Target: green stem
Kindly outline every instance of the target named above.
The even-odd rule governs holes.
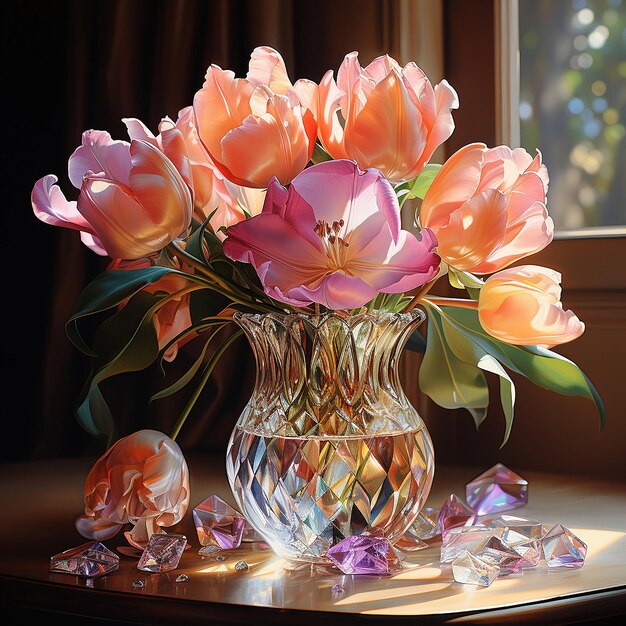
[[[243,334],[243,330],[238,330],[221,345],[211,358],[207,364],[201,378],[200,383],[185,406],[175,425],[170,434],[171,439],[175,440],[183,426],[187,418],[209,378],[216,364],[227,349],[237,338]]]
[[[478,309],[478,301],[474,300],[459,299],[434,296],[429,296],[428,298],[424,298],[424,302],[438,306],[453,306],[459,308],[474,309],[474,310]]]

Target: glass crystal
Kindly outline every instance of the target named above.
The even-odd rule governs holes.
[[[59,573],[71,574],[82,577],[93,578],[99,577],[105,575],[118,569],[119,565],[119,556],[107,548],[101,542],[88,542],[76,547],[52,556],[50,560],[49,571]]]
[[[235,565],[235,570],[238,571],[244,571],[248,569],[249,567],[247,562],[243,560],[239,560]]]
[[[134,580],[132,583],[132,587],[138,589],[144,588],[145,584],[143,580],[141,580],[137,579],[139,580]]]
[[[446,500],[440,510],[438,518],[438,530],[443,535],[452,528],[462,526],[471,523],[475,518],[475,513],[459,497],[452,493]]]
[[[434,537],[439,533],[438,524],[438,519],[440,510],[432,507],[424,507],[418,514],[413,523],[408,527],[403,536],[396,545],[400,546],[403,543],[418,546],[412,549],[421,549],[427,545],[423,542]],[[402,548],[406,550],[411,548]]]
[[[256,387],[232,434],[227,453],[227,474],[238,505],[245,517],[281,557],[328,565],[327,550],[348,536],[371,535],[380,530],[393,544],[400,538],[423,505],[431,485],[434,466],[432,444],[424,424],[401,389],[397,368],[404,341],[422,320],[422,313],[399,314],[375,312],[351,315],[340,312],[321,315],[283,314],[236,314],[236,319],[252,344],[257,361]]]
[[[184,583],[189,582],[190,578],[187,574],[183,573],[182,573],[176,577],[175,582],[178,583]]]
[[[215,557],[215,560],[219,562],[223,562],[227,560],[226,559],[227,557],[223,555],[219,555]]]
[[[335,583],[331,588],[331,595],[333,599],[337,599],[343,596],[345,592],[345,587],[340,583]]]
[[[184,535],[176,534],[152,534],[137,566],[141,570],[156,573],[161,573],[170,571],[177,568],[187,543],[187,539]]]
[[[463,526],[450,529],[447,534],[441,548],[440,562],[445,563],[450,563],[466,551],[474,553],[480,547],[493,537],[501,537],[505,533],[503,528],[478,527],[472,526]]]
[[[349,536],[329,549],[327,555],[334,564],[345,574],[382,574],[391,572],[389,559],[391,551],[389,541],[383,537],[367,536]]]
[[[193,509],[193,519],[201,545],[216,545],[223,549],[232,549],[240,546],[246,524],[245,518],[237,511],[217,496],[213,495],[206,499]]]
[[[220,546],[212,544],[205,546],[201,547],[197,554],[202,557],[211,556],[216,553],[221,551],[222,549]]]
[[[492,565],[497,565],[500,569],[500,576],[502,576],[514,573],[519,573],[522,569],[524,560],[520,553],[515,550],[502,541],[502,539],[496,536],[492,536],[480,547],[473,552],[475,556]]]
[[[500,569],[497,565],[493,565],[466,551],[452,562],[452,571],[454,579],[458,583],[479,585],[485,587],[490,586],[500,573]]]
[[[245,519],[245,523],[242,538],[242,542],[254,542],[256,543],[265,541],[264,540],[263,536],[255,530],[253,526]]]
[[[466,485],[466,500],[468,504],[479,515],[515,509],[527,504],[528,498],[528,482],[524,479],[502,464],[499,463],[480,475]]]
[[[569,568],[571,569],[583,567],[587,552],[587,544],[568,529],[564,527],[560,524],[556,524],[542,539],[542,547],[547,567],[552,568]]]
[[[414,534],[410,527],[401,538],[396,543],[394,547],[399,550],[406,552],[412,552],[421,550],[429,547],[428,544],[423,541]]]

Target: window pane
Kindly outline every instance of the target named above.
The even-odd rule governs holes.
[[[519,0],[521,77],[520,96],[521,143],[531,152],[538,146],[541,150],[550,173],[549,210],[558,228],[576,228],[588,226],[626,225],[626,1],[620,0]]]

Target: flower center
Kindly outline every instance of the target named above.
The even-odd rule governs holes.
[[[341,219],[337,221],[333,221],[330,225],[324,220],[318,220],[314,228],[314,232],[318,235],[322,243],[325,252],[330,262],[330,269],[335,270],[344,268],[346,257],[346,250],[350,245],[340,234],[345,224],[344,220]]]

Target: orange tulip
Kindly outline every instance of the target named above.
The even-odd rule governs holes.
[[[339,69],[336,83],[331,70],[326,73],[319,86],[318,119],[320,141],[334,159],[354,159],[362,169],[377,168],[391,181],[401,181],[415,177],[426,165],[437,147],[449,138],[455,128],[450,110],[458,108],[458,98],[453,88],[444,80],[433,88],[423,71],[414,63],[409,63],[403,68],[389,56],[380,56],[363,69],[358,62],[358,53],[352,52],[346,56]]]
[[[523,148],[512,150],[505,145],[488,150],[484,144],[476,143],[464,147],[450,157],[436,176],[424,199],[420,212],[420,224],[436,232],[439,244],[438,253],[448,264],[457,269],[482,274],[491,273],[544,248],[552,239],[554,226],[545,206],[548,181],[547,168],[542,164],[540,152],[534,159]]]
[[[131,139],[149,142],[159,148],[175,164],[180,165],[180,173],[188,183],[193,193],[194,212],[201,222],[212,214],[210,225],[222,240],[225,236],[220,228],[227,227],[246,219],[246,215],[256,215],[261,211],[266,191],[238,186],[225,179],[216,167],[200,140],[196,129],[193,108],[187,107],[179,111],[176,123],[166,116],[159,125],[160,134],[156,136],[139,120],[132,118],[124,119]]]
[[[525,265],[507,269],[499,272],[487,279],[480,292],[478,306],[479,318],[482,326],[491,335],[507,343],[522,345],[538,345],[547,347],[568,342],[578,337],[584,332],[585,326],[571,310],[564,311],[560,301],[561,291],[561,275],[554,270],[534,265]]]
[[[219,171],[231,182],[246,187],[265,188],[275,175],[282,184],[288,184],[308,163],[314,147],[317,130],[314,114],[317,93],[316,86],[308,81],[300,81],[291,87],[283,61],[278,52],[266,47],[254,49],[246,79],[236,79],[233,72],[213,65],[208,69],[203,87],[196,93],[193,104],[199,136]]]
[[[128,542],[139,548],[144,548],[151,534],[162,532],[161,528],[172,526],[182,519],[188,507],[190,497],[188,468],[179,446],[171,439],[162,433],[152,430],[142,430],[118,440],[93,466],[86,479],[84,500],[85,514],[76,520],[76,526],[79,533],[88,538],[103,540],[114,536],[125,524],[132,523],[133,529],[125,533]]]

